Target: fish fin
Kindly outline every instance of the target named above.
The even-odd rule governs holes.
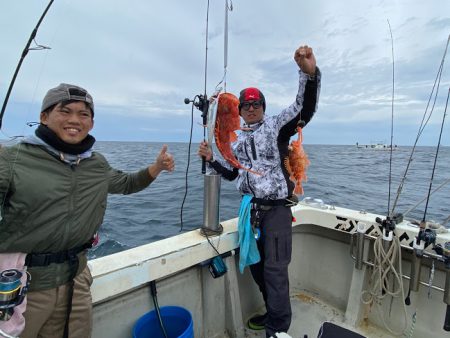
[[[302,186],[300,182],[297,182],[294,190],[294,194],[299,195],[303,195],[303,190]]]
[[[262,173],[256,171],[243,167],[242,168],[242,169],[253,174],[260,176],[262,176]]]
[[[230,132],[230,142],[233,142],[237,140],[237,136],[235,132]]]

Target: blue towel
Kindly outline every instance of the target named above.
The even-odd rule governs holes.
[[[241,202],[239,213],[239,218],[238,227],[239,237],[240,253],[239,268],[241,273],[243,273],[245,267],[260,262],[260,255],[257,246],[256,240],[254,236],[250,222],[251,201],[252,197],[251,195],[244,195]]]

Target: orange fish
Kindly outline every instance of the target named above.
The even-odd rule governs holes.
[[[231,165],[236,168],[245,170],[259,175],[259,173],[246,168],[241,165],[234,155],[231,148],[231,143],[237,140],[236,130],[240,130],[239,99],[234,95],[230,93],[221,93],[218,99],[217,111],[214,129],[214,134],[217,147],[223,158]]]
[[[297,195],[303,195],[302,181],[307,181],[307,177],[306,172],[308,165],[309,167],[310,162],[303,148],[302,143],[302,128],[298,126],[297,130],[298,134],[298,139],[291,142],[289,149],[289,156],[285,158],[284,163],[286,168],[290,175],[290,179],[295,183],[294,193]]]

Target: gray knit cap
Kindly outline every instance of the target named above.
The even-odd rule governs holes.
[[[50,107],[63,101],[70,100],[74,100],[83,101],[87,103],[91,109],[93,116],[94,114],[94,104],[92,96],[83,88],[78,86],[69,84],[62,83],[56,87],[49,90],[45,96],[42,103],[41,113]]]

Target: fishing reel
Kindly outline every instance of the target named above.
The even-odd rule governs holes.
[[[388,216],[387,215],[386,219],[381,219],[380,217],[376,217],[375,221],[379,224],[380,224],[382,229],[383,229],[383,239],[385,239],[391,241],[393,232],[395,229],[396,222],[395,218],[392,218]]]
[[[423,246],[420,246],[421,250],[420,249],[416,250],[416,255],[422,255],[423,253],[423,249],[429,245],[435,243],[436,239],[436,233],[434,230],[430,229],[426,229],[424,230],[419,232],[416,238],[417,243],[419,244],[423,241]]]
[[[201,95],[196,95],[192,101],[188,98],[184,98],[184,103],[187,104],[192,103],[196,108],[202,112],[202,114],[204,125],[206,125],[206,122],[207,114],[209,106],[209,102],[206,95],[205,95],[199,94]]]
[[[433,249],[437,254],[441,256],[445,265],[447,269],[450,269],[450,242],[445,242],[443,247],[441,244],[434,245]]]
[[[31,276],[27,275],[27,280],[26,284],[23,288],[21,280],[23,273],[16,269],[9,269],[0,272],[0,321],[8,321],[12,316],[14,312],[14,308],[22,303],[24,299],[28,289],[30,277]]]
[[[190,98],[185,98],[184,100],[185,104],[187,104],[192,103],[196,108],[202,112],[202,120],[204,131],[204,135],[205,133],[205,129],[208,122],[208,116],[209,102],[207,98],[207,94],[201,95],[196,95],[193,100],[188,99]],[[206,174],[206,162],[205,158],[202,158],[202,166],[201,170],[202,174]]]
[[[387,215],[386,219],[381,219],[380,217],[376,217],[375,221],[385,230],[386,235],[390,232],[395,230],[396,224],[402,223],[403,219],[403,214],[399,213],[392,215],[392,217],[388,216]]]

